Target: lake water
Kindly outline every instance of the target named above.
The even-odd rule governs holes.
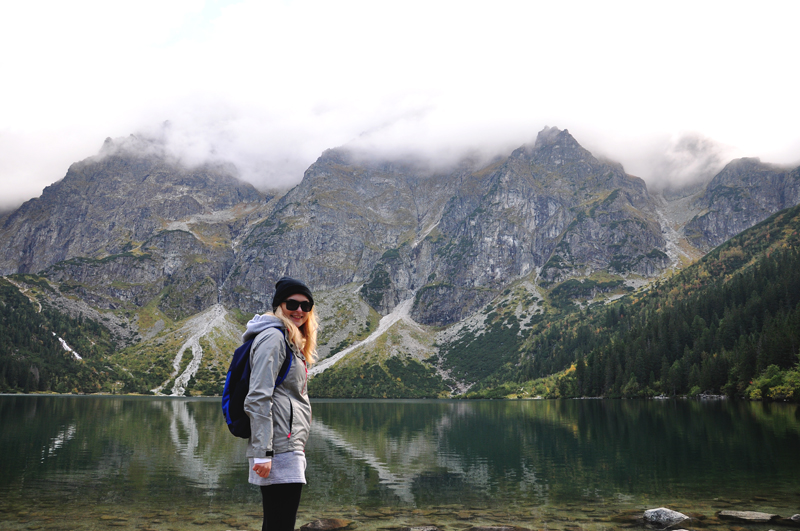
[[[685,400],[656,401],[582,400],[556,401],[315,401],[312,437],[307,447],[309,485],[304,490],[297,526],[322,518],[352,519],[354,529],[367,530],[429,525],[452,531],[482,525],[513,525],[531,529],[611,529],[642,526],[629,517],[662,505],[703,518],[692,525],[727,531],[731,526],[713,517],[719,509],[764,510],[786,517],[800,512],[800,410],[797,405]],[[0,529],[260,529],[260,492],[246,483],[245,442],[228,435],[217,400],[131,397],[0,396]]]

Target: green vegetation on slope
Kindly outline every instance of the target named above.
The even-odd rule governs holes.
[[[638,299],[630,298],[600,309],[593,307],[556,321],[542,323],[525,346],[518,364],[495,376],[493,385],[484,385],[484,394],[497,391],[505,382],[516,381],[515,390],[522,384],[575,367],[568,375],[575,382],[564,382],[561,387],[565,396],[605,396],[609,397],[690,394],[705,392],[778,399],[785,398],[800,399],[800,387],[794,384],[800,341],[800,206],[781,212],[719,247],[697,263],[668,280],[660,282]]]
[[[0,392],[40,392],[45,391],[65,393],[70,392],[83,393],[113,390],[112,382],[125,377],[124,373],[118,373],[108,365],[107,356],[113,352],[114,348],[109,331],[99,323],[81,316],[76,320],[44,304],[39,312],[39,306],[21,293],[18,288],[4,279],[0,279]],[[28,278],[21,279],[48,290],[47,281]],[[79,360],[59,342],[60,337],[84,359]]]
[[[337,367],[329,369],[309,381],[309,395],[315,398],[433,398],[446,396],[445,388],[441,379],[436,374],[434,370],[413,359],[402,361],[396,357],[390,357],[383,364]]]

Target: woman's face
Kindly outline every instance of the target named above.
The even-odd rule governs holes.
[[[284,315],[299,328],[304,324],[305,324],[309,317],[309,313],[303,310],[299,304],[295,310],[290,310],[287,306],[287,302],[292,301],[296,301],[299,303],[307,303],[311,301],[304,295],[300,294],[294,294],[290,296],[283,302],[281,304]],[[293,306],[297,303],[289,303]]]

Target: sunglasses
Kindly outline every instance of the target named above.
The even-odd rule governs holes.
[[[308,312],[313,308],[313,303],[308,301],[300,301],[292,299],[286,299],[284,303],[288,311],[295,311],[299,308],[304,312]]]

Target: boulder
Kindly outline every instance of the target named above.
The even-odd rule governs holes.
[[[667,528],[689,519],[689,517],[679,512],[671,510],[667,508],[662,507],[660,508],[646,510],[644,513],[644,520],[649,523],[656,525],[662,528]]]
[[[754,523],[767,523],[780,517],[775,514],[766,513],[751,511],[745,511],[726,510],[717,512],[717,516],[721,519],[740,521]]]

